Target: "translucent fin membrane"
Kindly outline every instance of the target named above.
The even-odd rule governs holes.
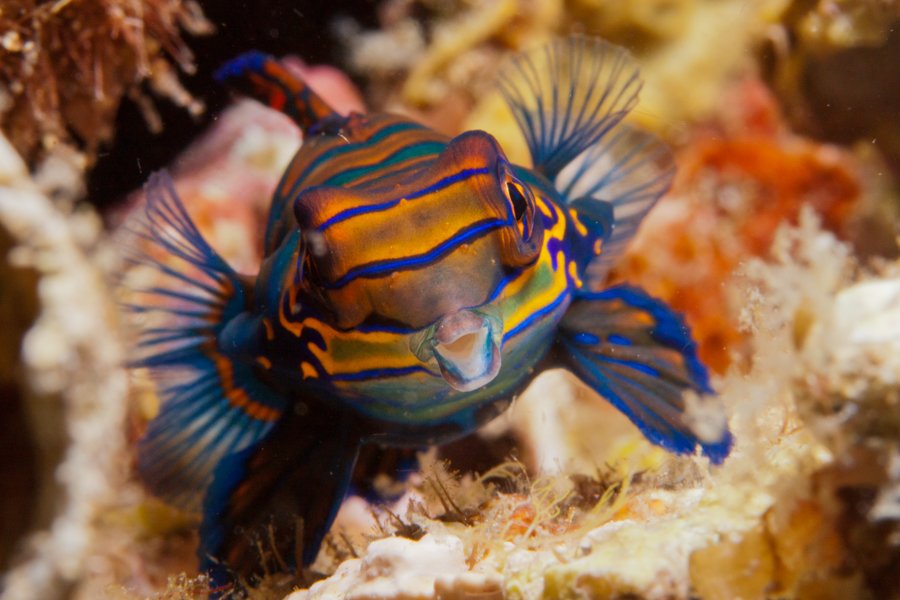
[[[239,278],[223,259],[207,244],[185,210],[167,173],[154,174],[147,183],[145,213],[130,226],[134,243],[128,257],[132,265],[128,276],[125,308],[138,334],[131,365],[149,368],[162,404],[159,415],[152,421],[139,445],[138,469],[145,482],[156,495],[187,509],[198,509],[205,487],[211,482],[213,470],[223,457],[253,444],[268,431],[283,409],[283,401],[255,378],[249,366],[231,361],[218,350],[217,337],[224,324],[244,308],[244,293]]]
[[[577,157],[561,171],[554,182],[557,189],[566,200],[578,204],[593,201],[608,203],[612,206],[613,221],[610,235],[603,241],[602,251],[587,267],[588,286],[593,288],[601,285],[609,270],[624,251],[645,216],[671,185],[676,171],[674,158],[669,148],[655,136],[620,122],[601,142],[593,145]]]
[[[597,143],[635,106],[642,83],[635,62],[626,50],[598,39],[574,37],[559,41],[517,57],[500,75],[500,88],[526,138],[535,168],[552,179],[567,164],[589,147]]]
[[[560,361],[628,417],[650,441],[675,453],[693,453],[698,447],[715,464],[721,463],[729,453],[733,438],[727,429],[723,431],[720,440],[700,440],[684,419],[685,408],[684,391],[691,390],[703,394],[712,394],[706,370],[697,357],[696,346],[689,329],[679,315],[661,301],[651,297],[638,288],[622,285],[597,293],[581,293],[576,296],[560,325]]]

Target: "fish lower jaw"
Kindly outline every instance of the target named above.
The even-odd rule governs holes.
[[[464,333],[452,340],[434,345],[434,353],[443,377],[450,386],[459,391],[466,392],[475,390],[492,381],[499,371],[501,363],[500,349],[493,340],[489,328],[483,327],[473,331]]]
[[[462,375],[438,360],[442,376],[448,384],[456,390],[462,392],[468,392],[476,390],[491,382],[499,371],[500,364],[500,360],[492,361],[490,368],[476,375]]]

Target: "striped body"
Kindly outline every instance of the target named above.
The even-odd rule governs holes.
[[[409,425],[456,421],[460,432],[472,429],[475,410],[518,389],[553,342],[555,329],[579,280],[576,267],[567,255],[567,238],[575,228],[555,199],[552,187],[527,170],[509,165],[494,139],[482,132],[471,132],[452,141],[401,117],[385,115],[368,116],[350,115],[338,135],[313,137],[296,155],[276,191],[265,242],[272,257],[291,251],[298,227],[310,240],[303,278],[285,285],[277,317],[272,319],[272,345],[261,346],[259,359],[274,380],[289,379],[336,401],[344,401],[369,417]],[[440,316],[464,309],[488,312],[498,325],[503,347],[502,368],[495,379],[477,391],[461,392],[447,385],[433,357],[419,355],[411,349]],[[523,249],[502,188],[505,169],[534,196],[536,234],[543,234],[538,247]]]
[[[702,452],[717,464],[727,456],[732,440],[726,426],[716,439],[698,438],[685,418],[684,391],[712,393],[688,327],[666,304],[629,285],[602,289],[606,274],[650,209],[670,185],[674,171],[671,154],[661,141],[620,121],[636,103],[641,81],[626,51],[596,40],[573,38],[522,56],[500,75],[501,89],[525,136],[533,160],[530,168],[511,165],[494,138],[482,131],[468,131],[451,139],[402,117],[385,114],[340,116],[274,58],[251,52],[224,66],[218,76],[294,118],[305,139],[275,192],[265,234],[264,261],[255,279],[237,274],[203,239],[164,173],[148,181],[146,218],[138,233],[155,247],[136,260],[156,268],[162,281],[139,291],[131,308],[141,319],[138,365],[152,370],[164,404],[140,443],[138,467],[145,484],[158,495],[190,509],[202,509],[200,563],[218,585],[265,572],[269,546],[291,566],[311,565],[351,483],[366,485],[380,459],[399,467],[404,447],[440,442],[468,433],[501,410],[544,367],[565,367],[623,412],[650,441],[678,453]]]

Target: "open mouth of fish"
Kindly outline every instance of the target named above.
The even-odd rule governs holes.
[[[459,391],[472,391],[492,381],[499,371],[501,363],[501,350],[496,328],[486,315],[470,310],[462,310],[445,317],[438,322],[431,337],[432,351],[444,378],[450,386]]]

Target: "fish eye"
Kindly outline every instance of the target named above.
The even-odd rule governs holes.
[[[518,177],[514,167],[502,157],[497,164],[495,187],[491,196],[493,208],[505,222],[499,233],[502,241],[502,249],[504,265],[517,267],[531,264],[539,257],[544,237],[544,224],[538,212],[538,206],[532,187]]]
[[[517,223],[520,236],[525,240],[529,239],[533,231],[534,202],[528,190],[520,183],[511,178],[507,178],[505,189],[507,198],[512,208],[513,215]]]
[[[507,194],[512,204],[516,220],[520,223],[527,209],[527,202],[521,188],[518,184],[511,182],[507,182]]]

